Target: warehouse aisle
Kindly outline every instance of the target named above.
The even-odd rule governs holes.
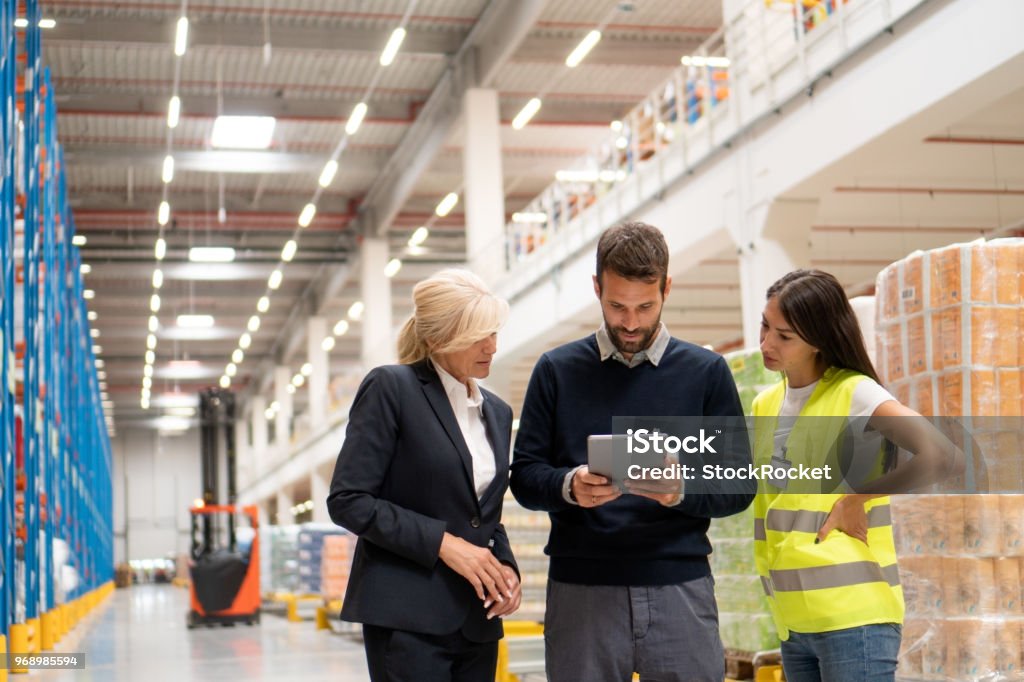
[[[116,591],[109,601],[64,638],[57,648],[62,652],[86,652],[85,670],[34,671],[23,679],[44,681],[158,682],[169,680],[196,682],[234,680],[283,680],[360,682],[368,679],[362,645],[352,639],[314,629],[313,622],[289,623],[282,617],[265,614],[259,626],[245,626],[187,629],[185,625],[188,591],[168,585],[145,585]]]

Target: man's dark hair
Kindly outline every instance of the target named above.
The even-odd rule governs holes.
[[[643,281],[649,284],[659,280],[660,288],[663,292],[667,279],[669,254],[667,244],[661,231],[650,225],[640,222],[628,222],[608,229],[601,236],[598,243],[596,262],[596,273],[599,287],[603,287],[602,274],[608,270],[625,279]]]

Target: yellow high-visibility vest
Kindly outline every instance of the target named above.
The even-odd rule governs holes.
[[[761,480],[755,502],[755,561],[781,640],[788,640],[789,632],[820,633],[872,624],[903,622],[905,606],[898,572],[889,497],[870,499],[865,506],[868,517],[868,544],[835,530],[817,545],[815,537],[841,494],[807,494],[790,484],[786,493]],[[843,430],[843,419],[802,419],[806,417],[849,416],[855,386],[868,377],[854,371],[830,368],[818,383],[796,421],[787,441],[786,458],[795,464],[820,467],[828,459],[835,459],[834,450]],[[763,391],[752,404],[755,421],[754,451],[755,465],[770,463],[775,445],[776,421],[784,399],[785,382]]]

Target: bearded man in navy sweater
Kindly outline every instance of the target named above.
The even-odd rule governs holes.
[[[535,366],[524,401],[511,470],[511,491],[523,507],[550,512],[551,532],[546,550],[550,560],[545,626],[546,668],[550,682],[625,682],[637,671],[643,680],[720,682],[724,677],[724,658],[708,555],[712,551],[707,535],[710,519],[743,511],[754,497],[754,484],[727,492],[681,495],[677,481],[672,490],[660,482],[623,494],[605,478],[587,469],[587,436],[612,433],[612,417],[631,416],[743,417],[742,407],[729,369],[721,355],[672,337],[660,318],[670,287],[667,244],[660,230],[642,223],[627,223],[607,230],[599,239],[594,290],[601,304],[604,323],[596,333],[543,354]]]

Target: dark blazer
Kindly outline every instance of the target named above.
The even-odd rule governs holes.
[[[473,486],[472,459],[439,376],[427,360],[410,365],[392,365],[375,368],[364,379],[352,404],[345,438],[335,468],[327,503],[332,520],[359,536],[341,616],[345,620],[428,634],[449,634],[460,630],[471,641],[485,642],[499,639],[503,633],[499,618],[487,621],[485,609],[469,582],[438,559],[444,531],[491,550],[498,560],[517,570],[506,533],[501,523],[502,502],[508,483],[512,409],[494,394],[483,389],[483,418],[496,463],[496,477],[479,501]]]

